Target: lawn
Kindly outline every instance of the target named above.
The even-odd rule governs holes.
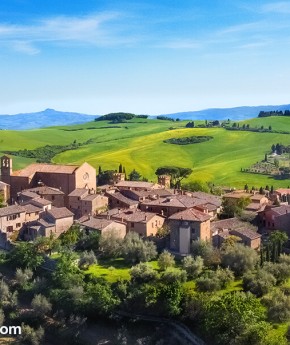
[[[268,185],[285,187],[289,186],[289,180],[282,180],[278,181],[268,176],[241,172],[241,168],[246,168],[263,159],[266,151],[269,151],[273,143],[281,143],[285,145],[290,145],[290,140],[288,135],[272,133],[258,133],[242,131],[228,131],[222,128],[185,128],[186,121],[175,122],[156,120],[149,120],[142,121],[134,119],[128,122],[113,125],[105,121],[93,122],[75,126],[59,127],[22,131],[1,131],[0,152],[6,150],[31,149],[49,144],[58,144],[62,145],[71,143],[75,140],[80,143],[92,139],[92,143],[74,150],[64,152],[54,157],[53,161],[57,163],[72,164],[82,164],[85,160],[97,169],[101,165],[103,170],[110,169],[117,169],[121,162],[126,169],[127,173],[134,169],[150,180],[156,180],[155,169],[163,165],[175,165],[192,168],[193,173],[188,180],[212,181],[217,185],[222,185],[241,188],[246,184],[258,187]],[[271,125],[273,129],[281,129],[290,128],[290,118],[282,117],[255,119],[244,121],[252,126]],[[212,140],[202,143],[187,145],[175,145],[162,142],[166,139],[205,135],[213,136]],[[19,169],[32,162],[29,158],[15,157],[13,161],[14,169]]]

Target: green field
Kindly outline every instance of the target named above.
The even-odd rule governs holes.
[[[128,173],[134,168],[150,180],[156,180],[155,171],[157,167],[164,165],[177,165],[183,167],[193,168],[193,173],[189,179],[194,180],[210,181],[218,185],[233,187],[242,187],[246,184],[258,187],[268,185],[286,187],[290,184],[289,180],[276,181],[272,177],[240,172],[241,168],[246,168],[263,159],[265,152],[270,150],[272,143],[281,143],[290,146],[290,136],[285,134],[267,133],[258,133],[242,131],[228,131],[222,128],[184,128],[187,121],[175,122],[156,120],[133,119],[126,123],[112,125],[105,121],[85,123],[87,124],[64,127],[54,127],[42,129],[22,131],[12,131],[4,130],[0,132],[0,152],[6,150],[31,149],[49,144],[56,145],[62,145],[71,143],[75,140],[80,143],[93,138],[93,143],[72,151],[66,151],[54,157],[53,162],[58,163],[64,163],[79,164],[86,161],[96,168],[101,165],[103,170],[110,169],[117,169],[121,162]],[[274,130],[290,130],[290,117],[271,117],[253,119],[242,122],[248,124],[252,127],[264,125],[264,127],[271,125]],[[205,135],[212,136],[212,140],[202,143],[187,145],[176,145],[164,143],[163,140],[173,138]],[[31,158],[14,157],[14,169],[19,169],[32,162]],[[121,128],[111,128],[117,125]]]

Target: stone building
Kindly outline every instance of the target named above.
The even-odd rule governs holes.
[[[12,202],[16,200],[18,193],[25,189],[37,187],[45,185],[53,188],[57,188],[67,195],[77,188],[84,188],[96,190],[96,170],[86,162],[79,166],[75,165],[62,165],[50,164],[34,163],[19,171],[13,171],[12,164],[12,159],[5,155],[1,157],[1,180],[11,186],[10,192],[11,200]]]
[[[168,218],[168,223],[170,230],[170,249],[174,252],[181,254],[190,254],[190,247],[193,240],[200,240],[209,241],[211,240],[210,219],[210,215],[204,213],[192,208],[176,213],[172,215]]]

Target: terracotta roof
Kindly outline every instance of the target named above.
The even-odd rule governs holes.
[[[25,208],[26,213],[30,213],[41,212],[42,210],[43,209],[32,204],[25,204],[27,205],[23,205],[24,210]]]
[[[241,229],[236,229],[230,230],[230,234],[237,235],[237,236],[242,235],[252,240],[261,237],[261,234],[258,233],[248,228],[245,228]]]
[[[88,195],[81,200],[87,201],[91,201],[101,197],[102,197],[103,199],[104,195],[98,194],[90,194]],[[105,198],[107,198],[106,196]]]
[[[41,187],[37,187],[29,189],[30,192],[32,192],[36,193],[40,195],[63,195],[64,193],[60,190],[59,189],[47,186],[39,186]]]
[[[38,198],[38,195],[34,192],[28,190],[24,190],[18,193],[19,197],[23,196],[26,197],[33,199],[34,198]]]
[[[53,218],[58,219],[74,216],[74,214],[69,210],[65,207],[58,208],[54,207],[52,209],[47,211],[47,213],[53,217]]]
[[[282,205],[277,207],[273,207],[265,208],[265,210],[263,211],[268,212],[268,211],[270,212],[274,215],[276,216],[280,216],[285,214],[290,213],[290,205]]]
[[[61,165],[34,163],[21,170],[13,172],[12,176],[20,176],[29,177],[37,172],[48,173],[70,174],[74,174],[75,170],[79,168],[79,166],[75,165]]]
[[[192,195],[193,198],[201,199],[202,200],[204,204],[211,204],[220,207],[222,202],[221,197],[210,194],[203,192],[193,192]]]
[[[0,217],[16,214],[20,213],[24,213],[25,211],[24,207],[17,205],[11,205],[6,207],[0,208]]]
[[[84,222],[82,222],[82,226],[83,225],[87,227],[99,230],[101,230],[116,222],[113,220],[109,220],[101,218],[90,218],[90,219]]]
[[[274,191],[279,194],[284,195],[290,194],[290,189],[289,188],[285,189],[281,188],[282,189],[278,189]]]
[[[109,198],[117,199],[118,200],[130,206],[137,205],[138,203],[138,201],[130,199],[123,195],[119,192],[111,194],[110,194]]]
[[[53,227],[56,225],[53,223],[49,222],[44,219],[39,219],[36,224],[39,224],[47,228],[48,227]]]
[[[247,222],[240,221],[238,218],[230,218],[228,219],[220,220],[212,222],[211,224],[211,228],[212,232],[220,230],[227,230],[246,229],[253,229],[251,230],[255,232],[256,228]]]
[[[207,214],[199,211],[195,209],[188,209],[174,214],[167,219],[172,220],[179,220],[192,221],[203,222],[211,219],[210,215]]]
[[[152,182],[136,181],[121,181],[115,184],[118,187],[122,187],[143,188],[151,188],[156,184]]]
[[[83,197],[83,196],[88,194],[89,192],[89,190],[85,188],[78,188],[74,190],[67,196],[74,197]]]
[[[9,186],[10,185],[2,181],[0,181],[0,188],[3,187]]]
[[[173,207],[186,208],[190,208],[199,204],[200,204],[200,201],[189,196],[179,195],[172,195],[172,196],[165,198],[160,198],[156,200],[148,201],[143,202],[142,204],[150,206],[166,206]]]
[[[46,199],[39,197],[32,199],[28,201],[28,203],[38,206],[38,205],[45,206],[51,205],[52,202]]]
[[[123,220],[129,222],[147,223],[148,222],[154,217],[156,216],[156,213],[149,212],[145,212],[138,210],[127,210],[116,214],[112,216],[114,219]],[[158,217],[161,217],[159,214]]]
[[[126,209],[112,208],[114,209],[111,209],[107,211],[101,213],[97,216],[107,217],[108,216],[112,216],[114,215],[128,210]]]
[[[254,196],[253,195],[249,193],[243,192],[232,192],[230,193],[224,194],[223,197],[228,198],[232,198],[239,199],[243,197],[245,198],[250,197]]]
[[[256,194],[250,196],[251,200],[257,200],[259,201],[267,196],[260,194],[256,193]]]

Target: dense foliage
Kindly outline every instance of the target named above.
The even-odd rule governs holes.
[[[184,145],[200,143],[208,141],[214,138],[211,136],[192,136],[190,137],[172,138],[164,140],[165,143],[167,143],[179,145]]]

